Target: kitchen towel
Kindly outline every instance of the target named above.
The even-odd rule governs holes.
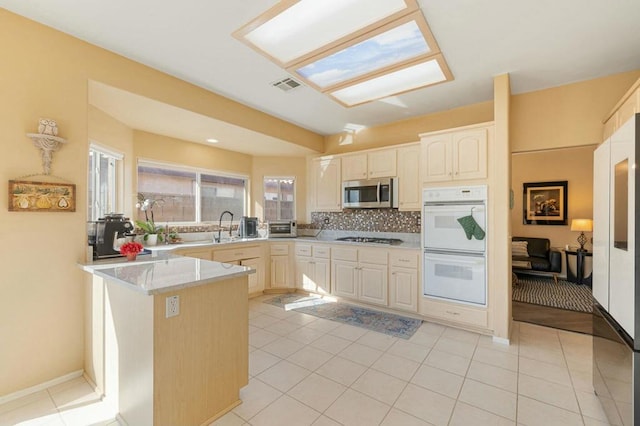
[[[472,215],[468,215],[470,216],[465,216],[457,219],[458,223],[459,222],[466,234],[467,239],[470,240],[474,237],[478,240],[482,240],[486,236],[485,232],[478,224],[475,220]]]

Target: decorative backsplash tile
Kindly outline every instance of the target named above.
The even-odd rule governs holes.
[[[304,225],[299,223],[298,227],[304,229],[344,230],[351,231],[378,232],[386,232],[421,233],[421,213],[418,211],[399,211],[395,209],[350,209],[340,212],[311,212],[312,223]],[[329,223],[324,224],[325,218],[329,218]]]

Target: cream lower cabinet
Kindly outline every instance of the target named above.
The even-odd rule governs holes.
[[[250,267],[256,270],[256,273],[248,275],[248,289],[250,295],[260,293],[265,289],[265,264],[263,259],[262,246],[241,246],[227,249],[213,250],[213,260],[220,262],[237,264]]]
[[[329,246],[319,245],[303,244],[297,243],[295,248],[296,262],[295,287],[298,289],[320,294],[327,294],[331,292],[330,279],[330,250]]]
[[[209,249],[179,249],[175,251],[176,254],[184,256],[190,257],[207,260],[212,260],[212,249],[208,248]]]
[[[364,302],[381,305],[388,305],[388,252],[384,249],[379,249],[340,247],[333,247],[331,251],[331,277],[332,293],[337,296],[360,300]]]
[[[288,289],[293,287],[291,277],[291,271],[292,271],[289,253],[290,244],[286,243],[270,244],[270,278],[271,276],[269,288],[273,289],[278,288]]]
[[[391,250],[389,255],[390,261],[389,288],[389,307],[413,312],[417,312],[418,308],[418,301],[419,279],[418,267],[420,251],[398,250]]]

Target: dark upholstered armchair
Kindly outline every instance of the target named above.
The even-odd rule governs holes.
[[[514,271],[542,273],[552,273],[554,280],[557,284],[557,273],[561,272],[562,266],[562,256],[560,251],[551,249],[550,244],[550,240],[545,238],[513,237],[512,238],[512,256],[512,268]]]

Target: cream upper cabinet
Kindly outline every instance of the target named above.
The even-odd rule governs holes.
[[[616,105],[613,110],[609,115],[604,124],[603,131],[603,140],[606,140],[630,118],[635,114],[640,112],[640,79],[638,79]]]
[[[364,154],[347,155],[341,158],[342,162],[342,181],[353,180],[360,180],[368,178],[368,157],[366,153]]]
[[[435,134],[421,134],[422,156],[422,182],[425,183],[456,180],[483,179],[487,177],[487,150],[492,124],[480,127],[459,129]]]
[[[393,177],[397,176],[396,161],[396,149],[388,149],[384,150],[376,151],[368,153],[368,178]]]
[[[341,202],[341,161],[339,158],[321,159],[314,159],[312,163],[312,205],[315,211],[339,211],[342,209]]]
[[[399,210],[421,210],[421,192],[422,186],[420,176],[420,144],[414,144],[416,145],[404,147],[397,149],[397,164],[399,195]]]
[[[365,153],[348,155],[342,157],[342,181],[352,180],[371,179],[383,177],[395,177],[397,173],[396,164],[396,149],[384,149]]]

